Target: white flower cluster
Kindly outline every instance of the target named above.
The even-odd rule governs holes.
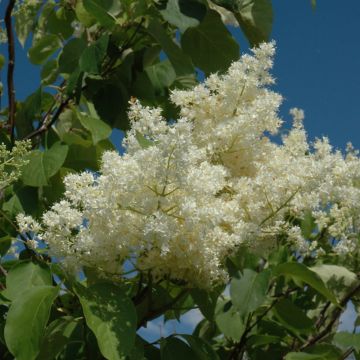
[[[26,155],[31,148],[31,141],[16,141],[14,147],[9,151],[4,143],[0,143],[0,191],[8,186],[19,178],[21,174],[21,168],[28,163],[28,158],[27,160]]]
[[[130,114],[131,128],[124,141],[125,155],[105,151],[99,174],[85,173],[68,175],[65,179],[66,191],[64,200],[56,204],[43,215],[39,236],[48,243],[53,254],[71,264],[95,267],[109,273],[121,273],[125,260],[131,260],[137,269],[150,272],[155,277],[183,280],[192,285],[203,287],[226,280],[223,262],[227,255],[234,253],[240,244],[246,244],[256,251],[263,251],[274,246],[281,239],[286,239],[302,254],[320,254],[325,251],[350,252],[357,248],[360,217],[360,162],[356,153],[351,148],[345,157],[338,151],[333,151],[326,138],[309,145],[302,123],[303,111],[296,109],[291,110],[294,120],[293,128],[280,141],[274,138],[283,122],[277,116],[282,97],[267,87],[274,81],[269,73],[274,53],[274,44],[270,43],[253,50],[253,56],[245,55],[237,62],[233,63],[225,75],[211,75],[207,80],[190,91],[173,91],[171,100],[182,110],[176,123],[169,124],[162,118],[160,110],[141,106],[136,100],[132,102]],[[315,231],[305,240],[298,220],[310,217],[317,225]],[[34,230],[36,224],[29,222]]]

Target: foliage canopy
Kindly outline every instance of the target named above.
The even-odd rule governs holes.
[[[1,148],[0,271],[0,358],[5,359],[115,359],[139,360],[144,359],[245,359],[328,360],[345,359],[351,354],[360,359],[360,333],[335,332],[340,317],[351,300],[359,314],[360,298],[359,234],[355,233],[357,245],[352,253],[341,257],[333,253],[328,228],[321,229],[311,212],[298,217],[286,214],[286,220],[296,226],[305,240],[319,243],[328,253],[324,256],[305,256],[289,245],[286,237],[279,236],[275,247],[262,253],[247,246],[237,246],[236,251],[227,255],[223,265],[230,283],[215,284],[211,287],[191,286],[181,279],[155,277],[150,271],[131,271],[127,274],[109,276],[96,267],[83,266],[81,275],[75,275],[62,266],[62,258],[50,257],[46,244],[35,248],[32,238],[38,231],[34,223],[27,236],[20,231],[16,217],[24,213],[39,219],[45,211],[65,197],[64,176],[85,170],[98,177],[101,157],[105,151],[115,149],[109,137],[114,129],[130,130],[129,103],[162,108],[164,119],[179,119],[181,108],[169,100],[171,92],[191,89],[198,84],[199,74],[223,74],[240,55],[239,45],[227,27],[229,23],[239,26],[251,45],[256,46],[270,39],[273,14],[270,0],[99,0],[21,1],[9,0],[4,21],[9,55],[0,57],[0,67],[7,70],[8,106],[1,109],[0,140],[5,145]],[[138,329],[160,316],[165,320],[178,319],[191,309],[199,309],[203,318],[192,334],[174,334],[150,344],[136,333]],[[27,49],[30,63],[41,67],[41,82],[37,90],[22,101],[17,100],[12,78],[16,60],[14,49],[15,40]],[[154,148],[154,139],[140,131],[133,133],[141,149]],[[227,186],[218,196],[233,196]],[[273,209],[273,217],[284,209]],[[354,188],[359,186],[354,176]]]

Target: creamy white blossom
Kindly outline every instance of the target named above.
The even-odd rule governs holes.
[[[121,273],[125,261],[130,259],[137,269],[150,272],[156,278],[168,278],[186,281],[190,286],[208,287],[215,282],[225,282],[224,260],[242,244],[256,251],[268,251],[285,239],[295,251],[306,256],[318,256],[330,251],[342,254],[357,250],[360,219],[360,163],[357,153],[349,146],[346,156],[333,150],[326,138],[309,143],[303,124],[303,112],[297,108],[290,111],[294,119],[293,127],[283,136],[281,142],[276,137],[283,121],[277,115],[283,98],[268,87],[275,82],[270,73],[275,45],[270,43],[253,50],[253,56],[245,55],[237,62],[233,63],[225,75],[214,74],[193,89],[186,91],[175,90],[170,98],[180,109],[180,118],[174,123],[167,123],[161,114],[161,110],[142,106],[138,101],[132,101],[130,110],[131,128],[123,143],[125,154],[121,155],[113,151],[104,153],[99,173],[70,174],[65,179],[65,199],[55,205],[43,215],[39,236],[47,242],[53,255],[62,258],[70,265],[95,267],[107,273]],[[317,224],[312,234],[305,236],[298,223],[309,217]],[[29,219],[19,217],[20,225],[24,222],[34,231],[36,227]]]
[[[16,181],[20,177],[21,173],[21,169],[29,162],[26,156],[28,152],[31,148],[31,141],[30,140],[26,141],[16,141],[14,146],[12,150],[8,150],[6,145],[3,143],[0,144],[0,190],[2,190],[12,183]]]

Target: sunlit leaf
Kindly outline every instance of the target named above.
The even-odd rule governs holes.
[[[31,186],[41,186],[48,185],[48,181],[52,176],[56,174],[63,164],[66,158],[68,151],[68,146],[57,142],[49,149],[44,151],[36,150],[32,151],[28,156],[29,163],[23,168],[22,175],[22,180],[24,184]]]
[[[89,327],[95,334],[101,352],[106,359],[113,360],[122,360],[124,355],[127,355],[133,347],[135,342],[136,328],[137,321],[135,307],[124,291],[120,288],[108,283],[99,283],[88,288],[78,285],[76,288],[76,292],[79,298],[85,316],[86,322]]]
[[[6,343],[10,351],[17,360],[35,360],[39,352],[44,334],[46,325],[48,321],[52,304],[58,294],[59,288],[50,286],[35,286],[22,293],[21,296],[17,296],[11,304],[7,317],[4,331]]]

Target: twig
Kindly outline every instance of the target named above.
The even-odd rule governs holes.
[[[6,212],[1,209],[0,210],[0,217],[3,217],[9,224],[10,225],[11,225],[16,232],[19,232],[19,230],[17,226],[16,225],[6,213]]]
[[[6,277],[7,276],[7,272],[5,268],[0,264],[0,272]]]
[[[108,63],[104,66],[105,68],[101,75],[104,76],[108,74],[111,71],[112,67],[123,53],[131,44],[135,37],[136,36],[145,20],[143,17],[137,25],[136,28],[131,36],[124,43],[120,48],[116,57],[113,57],[113,59],[110,59]]]
[[[68,97],[62,102],[61,103],[54,114],[50,119],[49,121],[47,120],[50,116],[50,112],[48,112],[45,116],[43,121],[40,127],[29,134],[23,139],[26,139],[24,140],[33,138],[45,132],[54,124],[61,114],[62,112],[68,105],[71,100],[71,97]]]
[[[15,55],[14,38],[12,26],[12,13],[16,0],[9,0],[5,15],[5,21],[8,43],[8,57],[7,80],[8,99],[9,109],[8,124],[10,131],[11,142],[13,145],[14,141],[15,115],[16,110],[15,97],[15,91],[14,82],[13,75],[14,77],[15,59]]]
[[[318,319],[315,324],[315,327],[318,329],[323,325],[326,319],[326,315],[325,317],[326,312],[331,304],[331,303],[332,302],[328,301],[323,308]]]
[[[133,33],[130,37],[121,47],[121,51],[124,51],[131,43],[132,42],[139,31],[141,27],[145,20],[144,16],[137,25],[137,26]]]
[[[289,204],[299,191],[300,190],[300,186],[286,201],[268,216],[264,219],[261,221],[260,226],[262,225],[270,219],[276,215],[284,208]]]
[[[323,339],[332,329],[335,323],[339,317],[342,313],[343,309],[351,298],[360,290],[360,281],[356,286],[347,293],[339,303],[339,306],[335,308],[331,315],[330,320],[323,330],[318,333],[318,334],[311,337],[307,340],[305,344],[301,346],[300,350],[302,350],[310,346],[315,344],[319,341]]]
[[[276,297],[274,301],[270,304],[264,312],[258,316],[257,317],[255,321],[251,324],[250,323],[249,319],[252,320],[249,317],[247,323],[246,328],[240,340],[235,346],[231,354],[230,355],[229,359],[237,359],[238,355],[242,354],[243,348],[245,346],[247,339],[248,334],[249,334],[254,327],[258,325],[258,324],[274,307],[278,302],[284,298],[286,298],[293,292],[297,290],[297,288],[290,288],[285,292]]]
[[[38,128],[26,136],[24,139],[31,139],[35,137],[40,135],[48,130],[57,120],[63,111],[73,99],[73,95],[70,95],[64,99],[60,104],[53,116],[51,118],[51,113],[56,102],[52,105],[43,118]],[[141,19],[132,35],[124,44],[121,48],[119,56],[123,52],[131,43],[140,29],[145,19]],[[113,65],[119,57],[116,57],[112,63],[111,61],[101,75],[104,77],[110,72]],[[82,85],[81,92],[86,89],[87,85]],[[60,87],[64,87],[66,81],[64,81]]]
[[[354,348],[352,347],[349,348],[349,349],[345,351],[339,359],[340,360],[346,360],[350,354],[352,354],[354,352]]]

